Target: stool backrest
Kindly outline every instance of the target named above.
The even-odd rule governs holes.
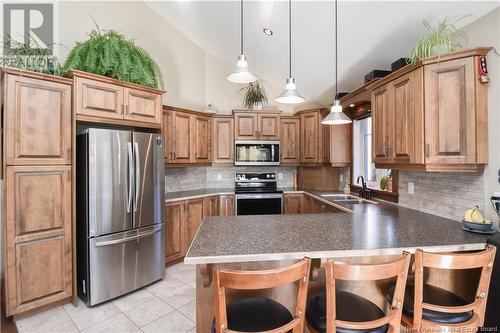
[[[448,313],[461,313],[473,311],[473,318],[466,323],[473,329],[483,325],[485,308],[496,249],[494,246],[488,246],[484,251],[469,253],[432,253],[417,249],[415,255],[415,288],[414,307],[413,328],[417,329],[422,326],[422,313],[424,308],[433,311]],[[444,306],[433,304],[423,302],[424,271],[424,267],[450,270],[481,269],[481,273],[475,295],[475,299],[472,303],[461,306]]]
[[[390,262],[378,264],[352,264],[337,262],[329,262],[325,264],[326,276],[326,288],[327,302],[326,307],[327,333],[335,333],[337,326],[348,329],[357,330],[361,330],[377,328],[385,325],[389,325],[389,332],[399,332],[400,328],[405,288],[411,256],[407,253],[403,253],[401,258]],[[357,322],[337,320],[335,299],[336,289],[336,280],[355,281],[371,281],[387,279],[397,277],[396,286],[391,307],[384,317],[376,320],[365,322]]]
[[[307,292],[309,281],[309,274],[311,262],[307,257],[305,259],[295,264],[288,267],[269,270],[251,271],[243,271],[223,269],[218,269],[214,270],[214,295],[215,311],[216,333],[229,332],[235,332],[228,329],[226,306],[226,298],[225,289],[250,290],[267,289],[293,283],[298,281],[298,290],[295,311],[293,315],[293,320],[287,324],[273,330],[273,333],[283,333],[291,330],[295,333],[302,333],[304,330],[305,310],[307,297]]]

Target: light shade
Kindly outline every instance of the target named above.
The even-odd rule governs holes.
[[[327,117],[323,119],[321,123],[325,125],[338,125],[352,123],[352,120],[348,117],[342,112],[342,107],[339,100],[335,100]]]
[[[248,71],[248,64],[246,60],[246,56],[244,55],[239,55],[238,58],[236,70],[232,73],[227,76],[226,78],[230,81],[236,83],[243,83],[241,84],[249,83],[253,82],[257,80],[257,76],[253,74]]]
[[[305,101],[305,98],[298,92],[296,88],[295,79],[291,77],[289,77],[286,82],[285,90],[283,91],[281,95],[276,98],[276,102],[284,104],[296,104],[301,103]]]

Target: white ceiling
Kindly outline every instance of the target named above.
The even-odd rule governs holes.
[[[422,20],[426,19],[435,22],[444,16],[454,19],[469,15],[458,22],[456,26],[462,26],[486,14],[500,5],[500,0],[490,1],[339,1],[339,91],[349,91],[361,85],[365,74],[373,69],[389,69],[392,61],[408,55],[413,44],[423,31]],[[334,52],[333,39],[333,1],[298,1],[294,0],[292,6],[292,50],[293,75],[296,79],[299,90],[307,97],[325,104],[333,99]],[[239,50],[239,1],[154,1],[146,3],[206,51],[231,63],[235,63]],[[271,82],[284,83],[288,73],[288,1],[251,1],[245,0],[244,5],[245,31],[244,42],[250,70]],[[267,36],[261,31],[266,26],[274,31],[274,36]]]

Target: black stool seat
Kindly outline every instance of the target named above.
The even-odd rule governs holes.
[[[336,290],[336,316],[338,320],[357,322],[371,321],[381,318],[385,316],[384,312],[376,305],[370,301],[362,297],[348,292]],[[310,298],[307,305],[306,318],[310,326],[320,333],[326,333],[326,293],[319,293]],[[355,330],[336,327],[337,333],[358,333],[362,332],[377,333],[383,333],[387,332],[387,325],[373,329],[365,330]]]
[[[423,301],[426,303],[444,306],[460,306],[469,304],[470,302],[451,292],[435,286],[424,284],[423,289]],[[467,321],[473,316],[473,312],[471,311],[463,313],[445,313],[423,309],[422,318],[430,321],[448,324],[461,323]],[[414,311],[414,280],[407,283],[405,290],[405,297],[403,305],[403,313],[409,317],[413,317]],[[389,288],[387,296],[387,300],[391,303],[394,293],[395,285]]]
[[[282,304],[270,299],[262,297],[250,297],[241,299],[228,303],[226,309],[227,309],[228,329],[237,331],[248,332],[257,332],[275,329],[289,323],[293,318],[290,312]],[[215,319],[212,326],[212,332],[215,333]]]

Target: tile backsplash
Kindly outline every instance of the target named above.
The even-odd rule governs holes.
[[[410,172],[399,172],[399,205],[440,216],[456,220],[461,219],[466,209],[470,208],[478,204],[481,209],[484,209],[484,181],[482,173],[461,174]],[[414,183],[414,195],[408,193],[408,182]]]
[[[296,167],[289,167],[285,166],[275,167],[246,167],[224,166],[211,166],[209,167],[170,168],[165,169],[165,186],[166,192],[170,192],[206,188],[232,188],[234,185],[234,173],[239,171],[254,172],[274,172],[278,173],[278,187],[290,187],[294,186],[296,171]]]

